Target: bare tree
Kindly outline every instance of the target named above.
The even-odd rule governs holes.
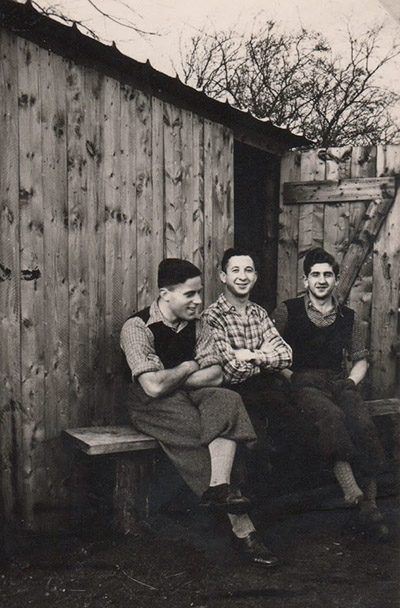
[[[400,54],[400,43],[393,43],[387,53],[380,53],[380,43],[384,34],[382,25],[371,29],[358,39],[348,30],[347,51],[345,57],[335,56],[330,45],[321,34],[304,30],[294,33],[279,32],[275,23],[270,21],[263,27],[246,36],[237,34],[234,30],[210,33],[203,32],[193,38],[182,54],[180,68],[184,81],[217,99],[227,99],[237,107],[250,110],[255,116],[272,120],[276,125],[299,131],[322,146],[392,142],[399,139],[399,129],[390,112],[399,100],[398,94],[380,86],[378,77],[386,65]]]
[[[143,37],[150,36],[158,36],[159,32],[147,31],[137,26],[137,21],[140,17],[133,7],[121,0],[114,0],[115,3],[123,6],[133,14],[133,20],[125,18],[118,18],[109,11],[103,10],[95,0],[86,0],[94,10],[108,20],[122,27],[126,28]],[[98,40],[99,38],[95,31],[87,25],[85,21],[74,19],[68,16],[59,4],[53,4],[45,6],[43,3],[36,0],[31,0],[32,4],[36,10],[49,17],[54,17],[60,19],[68,24],[72,24],[79,25],[86,34]]]

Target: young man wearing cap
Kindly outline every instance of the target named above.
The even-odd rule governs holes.
[[[334,296],[334,290],[339,278],[339,266],[333,257],[320,247],[307,252],[304,261],[304,283],[307,291],[304,297],[291,299],[278,306],[273,315],[277,328],[294,350],[292,368],[283,372],[291,382],[294,404],[309,423],[309,444],[319,457],[330,463],[348,504],[360,503],[363,519],[377,528],[379,533],[386,534],[387,530],[376,505],[376,477],[383,464],[384,456],[377,430],[361,397],[358,386],[365,376],[368,368],[364,334],[359,318],[353,310],[339,303]],[[349,372],[344,371],[343,353],[349,358],[351,368]],[[360,487],[355,478],[353,469],[360,478]]]
[[[237,443],[251,444],[257,439],[240,397],[233,392],[219,387],[222,380],[220,362],[208,327],[197,319],[202,287],[199,269],[188,261],[172,258],[160,262],[158,273],[159,296],[151,305],[126,321],[121,331],[121,345],[132,374],[132,380],[127,402],[132,423],[139,430],[156,438],[191,489],[200,497],[200,505],[226,512],[230,520],[237,547],[250,562],[267,567],[276,565],[279,561],[260,540],[248,515],[250,501],[231,486],[230,479]]]

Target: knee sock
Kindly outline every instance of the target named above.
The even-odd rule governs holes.
[[[363,497],[363,493],[359,487],[354,477],[350,464],[344,461],[337,461],[334,466],[333,469],[335,476],[343,491],[345,500],[349,504],[357,504]]]
[[[230,484],[230,479],[232,467],[236,450],[236,442],[220,437],[215,439],[208,445],[211,461],[211,473],[210,486],[214,486],[226,483]]]
[[[232,530],[236,537],[241,538],[248,536],[251,532],[255,531],[255,527],[248,514],[237,515],[228,514],[231,524]]]

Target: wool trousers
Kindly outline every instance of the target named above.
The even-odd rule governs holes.
[[[211,468],[208,444],[216,438],[221,437],[246,445],[252,445],[256,440],[256,435],[240,396],[234,392],[223,388],[210,387],[191,391],[180,389],[160,398],[151,398],[144,391],[137,381],[130,385],[127,401],[129,416],[136,429],[157,439],[163,449],[191,489],[199,496],[209,487]]]
[[[296,372],[292,375],[292,402],[308,423],[307,435],[302,438],[308,443],[310,450],[332,464],[338,460],[347,461],[364,477],[375,477],[384,465],[385,458],[378,432],[359,391],[355,386],[353,390],[346,390],[335,396],[334,391],[334,385],[336,381],[342,378],[342,374],[331,370],[308,370]]]

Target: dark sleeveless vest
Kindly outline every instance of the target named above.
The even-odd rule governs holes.
[[[335,321],[329,326],[320,328],[313,324],[307,314],[303,297],[285,301],[288,311],[288,322],[284,337],[293,350],[293,362],[292,367],[293,371],[312,369],[318,369],[338,371],[342,371],[343,355],[343,350],[350,348],[354,318],[354,311],[343,305],[339,305]]]
[[[149,324],[148,328],[152,331],[154,338],[155,352],[162,362],[165,368],[168,369],[175,367],[184,361],[193,360],[195,354],[196,338],[196,320],[189,320],[184,329],[177,333],[167,326],[161,321]],[[129,318],[137,317],[141,318],[146,324],[150,316],[150,308],[148,307],[143,310],[135,314]]]

